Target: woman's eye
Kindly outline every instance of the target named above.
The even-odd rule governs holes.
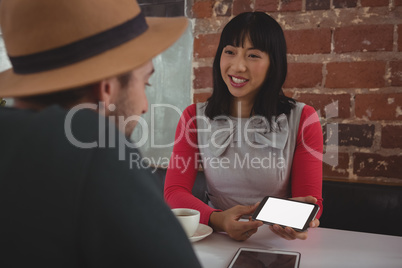
[[[255,54],[250,54],[249,57],[254,58],[260,58],[260,56]]]
[[[233,55],[235,53],[233,51],[229,50],[225,50],[224,53],[229,55]]]

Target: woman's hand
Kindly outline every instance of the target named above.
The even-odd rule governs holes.
[[[277,235],[285,239],[290,240],[299,239],[303,240],[307,239],[308,235],[307,231],[303,232],[300,232],[296,231],[290,227],[286,227],[284,228],[278,225],[272,225],[274,226],[269,226],[270,230],[276,234]],[[302,197],[290,198],[293,200],[310,203],[316,203],[317,199],[311,196],[306,196],[308,197]],[[309,227],[312,228],[318,227],[320,223],[318,219],[314,219],[314,220],[310,222]]]
[[[256,204],[251,206],[246,206],[238,205],[234,207],[224,211],[219,212],[217,211],[211,214],[209,223],[212,228],[216,231],[221,232],[225,232],[232,238],[239,241],[243,241],[247,239],[257,232],[258,227],[262,226],[264,224],[260,221],[252,221],[250,216],[248,221],[238,221],[244,215],[249,215],[253,213],[260,203]]]

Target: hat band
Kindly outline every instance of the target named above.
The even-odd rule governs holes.
[[[13,67],[14,72],[18,74],[28,74],[51,70],[57,68],[62,67],[84,60],[118,46],[137,37],[148,29],[148,25],[142,12],[134,18],[124,23],[100,33],[72,43],[64,46],[36,53],[28,55],[14,57],[8,56]]]

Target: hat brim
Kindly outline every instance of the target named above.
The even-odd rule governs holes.
[[[94,83],[106,78],[121,74],[134,69],[142,65],[172,45],[184,32],[188,23],[187,18],[183,17],[165,18],[157,18],[154,17],[146,19],[149,26],[148,30],[134,39],[114,48],[90,58],[64,67],[48,71],[38,73],[21,75],[15,73],[10,69],[0,73],[0,97],[19,97],[51,93],[77,87],[88,84]]]

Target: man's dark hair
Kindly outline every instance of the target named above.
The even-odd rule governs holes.
[[[295,100],[284,95],[282,88],[287,72],[287,66],[286,43],[283,32],[279,24],[272,18],[268,15],[262,12],[247,12],[239,15],[232,19],[223,29],[213,65],[213,94],[208,100],[205,113],[210,119],[220,115],[230,115],[230,100],[233,98],[222,78],[220,67],[220,60],[223,49],[228,45],[238,47],[243,46],[246,39],[249,38],[254,48],[258,49],[265,52],[269,55],[270,64],[266,78],[261,88],[257,94],[250,115],[260,115],[266,117],[270,123],[273,118],[283,113],[288,115],[295,104]]]

